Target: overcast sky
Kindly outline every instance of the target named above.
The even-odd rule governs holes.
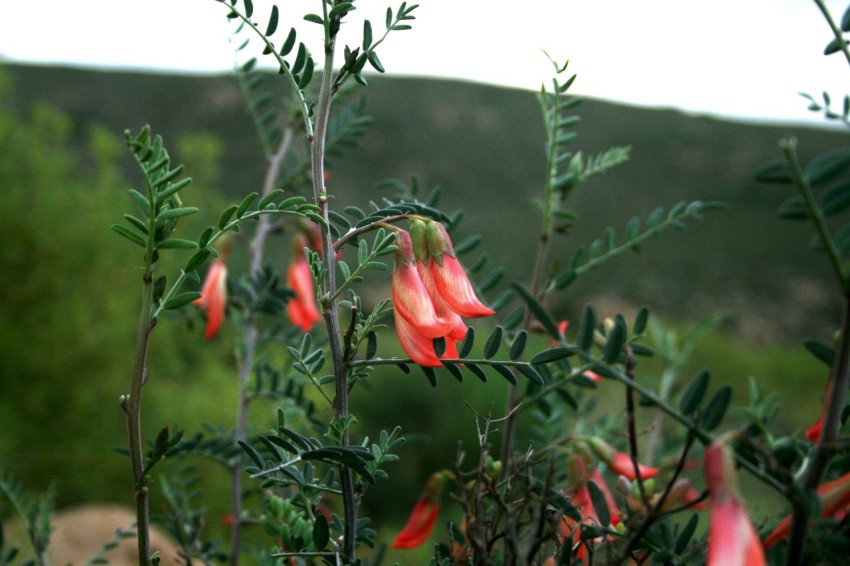
[[[391,34],[380,54],[388,74],[444,76],[536,90],[552,73],[542,49],[558,60],[571,59],[570,68],[578,74],[574,93],[649,106],[669,106],[693,112],[757,120],[822,121],[807,111],[799,92],[818,94],[827,89],[837,101],[850,92],[850,67],[840,53],[826,58],[821,52],[832,35],[813,0],[715,0],[709,3],[692,0],[527,0],[511,2],[475,0],[421,0],[413,30]],[[0,61],[82,65],[112,68],[201,73],[227,72],[233,68],[233,51],[225,7],[214,0],[0,0]],[[300,20],[305,11],[320,12],[320,0],[278,0],[282,15],[277,38],[279,46],[291,26],[299,29],[299,38],[318,53],[318,26]],[[371,20],[377,32],[383,28],[385,7],[397,7],[400,1],[360,0],[341,41],[358,46],[364,16]],[[255,0],[255,18],[264,28],[272,1]],[[826,0],[835,19],[839,21],[849,0]]]

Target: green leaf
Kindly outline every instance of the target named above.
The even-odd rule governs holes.
[[[710,373],[703,368],[688,385],[683,392],[679,402],[679,410],[686,415],[693,413],[702,401],[707,390],[710,380]]]
[[[298,82],[298,88],[303,90],[307,87],[312,79],[314,68],[314,63],[312,57],[308,57],[306,61],[305,67],[300,79]]]
[[[268,37],[272,35],[276,30],[278,25],[279,13],[277,5],[273,4],[270,17],[267,28],[265,34]]]
[[[834,363],[836,355],[835,348],[824,342],[812,339],[804,341],[804,347],[819,360],[829,367],[832,367]]]
[[[206,260],[211,254],[210,248],[205,247],[198,250],[189,260],[186,265],[185,270],[187,272],[191,272],[197,270]]]
[[[462,372],[459,367],[455,364],[450,362],[444,362],[443,365],[455,378],[459,382],[463,382],[463,376]]]
[[[850,205],[850,181],[846,181],[830,188],[823,192],[818,198],[818,207],[825,216],[830,216],[846,210]]]
[[[146,217],[150,215],[150,204],[147,198],[142,194],[138,191],[134,189],[129,189],[129,193],[131,198],[138,205],[145,215]]]
[[[256,449],[255,449],[247,443],[239,439],[238,443],[245,453],[248,455],[258,468],[263,469],[265,463],[263,458]]]
[[[253,192],[245,196],[238,206],[235,212],[235,217],[240,220],[244,215],[253,202],[258,196],[258,192]]]
[[[512,286],[520,295],[526,303],[534,317],[541,323],[548,333],[550,337],[556,340],[560,339],[560,334],[558,330],[557,325],[551,317],[548,312],[537,300],[528,289],[518,282],[514,282]]]
[[[627,339],[627,331],[624,325],[619,318],[611,329],[604,346],[602,354],[602,358],[606,363],[611,364],[615,363],[621,354]]]
[[[460,358],[464,358],[469,355],[474,343],[475,335],[474,329],[468,326],[466,334],[460,348],[458,350]]]
[[[253,12],[253,4],[252,0],[244,0],[245,11],[245,15],[248,19],[252,16]]]
[[[369,332],[367,335],[367,346],[365,356],[366,359],[373,359],[377,351],[377,337],[375,332]]]
[[[503,332],[502,327],[497,325],[488,338],[485,344],[483,354],[486,359],[491,359],[498,351],[501,345]]]
[[[592,305],[587,304],[584,309],[578,331],[577,341],[580,348],[585,351],[589,351],[593,344],[596,321],[596,316],[595,311]]]
[[[499,364],[494,364],[490,366],[503,376],[507,381],[513,385],[517,385],[517,380],[515,375],[511,372],[509,368]]]
[[[201,293],[196,291],[189,291],[177,295],[165,303],[163,307],[164,310],[173,310],[178,309],[196,300],[201,297]]]
[[[791,171],[786,160],[781,158],[775,158],[764,165],[756,172],[756,180],[760,182],[782,184],[791,184],[793,181]]]
[[[342,2],[335,5],[331,10],[329,14],[329,18],[333,19],[338,18],[345,15],[345,13],[354,9],[353,2]]]
[[[376,71],[380,73],[384,73],[385,71],[384,67],[383,67],[377,54],[375,51],[369,51],[367,54],[368,60],[371,65]]]
[[[232,205],[225,209],[222,213],[220,217],[217,225],[220,230],[224,230],[225,227],[231,219],[237,210],[237,205]]]
[[[198,208],[194,207],[179,207],[181,208],[166,209],[157,214],[156,219],[157,222],[178,218],[196,213],[198,212]]]
[[[844,40],[840,40],[837,38],[835,38],[831,41],[830,41],[824,49],[824,55],[830,55],[837,52],[841,50],[842,44],[847,44],[848,42]]]
[[[290,53],[295,44],[297,34],[294,26],[290,31],[281,49],[280,54],[283,58]]]
[[[701,421],[703,426],[707,431],[711,431],[719,425],[724,417],[731,401],[732,395],[732,388],[728,385],[723,385],[716,391],[714,395],[708,403],[706,407]]]
[[[263,197],[258,205],[258,210],[263,210],[270,204],[285,192],[279,188],[272,191],[267,195]]]
[[[520,372],[531,380],[539,385],[543,385],[544,381],[538,371],[530,365],[526,364],[520,364],[515,366]]]
[[[147,236],[149,233],[149,231],[146,223],[141,220],[130,214],[124,214],[123,216],[125,220],[126,220],[136,228],[144,235]]]
[[[675,553],[681,555],[686,550],[687,546],[694,534],[699,521],[699,517],[697,513],[693,513],[688,521],[680,533],[676,540],[675,547],[674,546]]]
[[[137,244],[144,248],[148,245],[147,244],[144,238],[136,232],[131,230],[123,225],[113,224],[111,227],[112,230],[128,239],[132,242]]]
[[[364,20],[363,39],[362,48],[364,52],[368,52],[368,51],[371,46],[373,38],[372,29],[371,24],[369,20]]]
[[[310,22],[320,25],[324,25],[324,21],[320,15],[314,14],[311,13],[304,16],[303,20]]]
[[[157,249],[194,249],[198,248],[198,244],[194,241],[182,239],[170,239],[159,243],[156,245]]]
[[[538,353],[532,357],[529,363],[534,364],[544,364],[549,363],[569,357],[575,353],[574,349],[568,347],[559,346],[553,347]]]
[[[793,195],[784,201],[777,210],[777,215],[781,218],[789,220],[805,220],[809,218],[809,212],[804,200],[798,195]]]
[[[588,480],[587,486],[591,501],[601,526],[606,527],[610,525],[611,521],[611,516],[607,501],[601,489],[594,480]]]
[[[437,379],[436,372],[433,367],[420,366],[420,367],[433,388],[437,386]]]
[[[848,6],[843,15],[841,19],[840,26],[841,31],[846,32],[850,31],[850,6]]]
[[[312,533],[313,544],[316,550],[321,551],[327,546],[330,538],[329,526],[327,521],[322,513],[316,513]]]
[[[817,184],[831,180],[850,164],[850,147],[844,147],[824,153],[813,159],[806,167],[804,171],[804,175],[812,185]]]
[[[291,72],[295,74],[300,72],[307,58],[306,47],[302,41],[299,45],[295,60],[292,66]]]
[[[479,378],[483,382],[487,382],[488,379],[486,374],[477,364],[471,363],[466,363],[464,367],[465,367]]]
[[[647,306],[642,306],[637,313],[633,327],[633,335],[642,335],[646,328],[648,322],[649,314],[649,310]]]
[[[514,361],[515,361],[521,357],[524,351],[527,341],[528,333],[523,329],[515,336],[509,351],[509,358]]]

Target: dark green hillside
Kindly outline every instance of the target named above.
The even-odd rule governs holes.
[[[807,249],[809,228],[778,221],[773,212],[786,195],[782,189],[755,185],[752,172],[765,161],[778,155],[777,140],[792,133],[798,137],[804,159],[844,142],[844,132],[734,123],[588,100],[575,109],[581,118],[575,148],[590,156],[616,145],[632,145],[632,161],[588,183],[571,203],[581,217],[570,238],[563,240],[562,253],[567,258],[575,245],[589,243],[610,223],[620,231],[633,212],[645,217],[656,206],[668,207],[683,199],[722,200],[730,205],[682,233],[668,234],[644,248],[641,254],[628,257],[577,282],[563,316],[574,317],[585,298],[604,296],[651,305],[656,312],[675,318],[702,317],[722,308],[736,309],[735,326],[751,338],[795,337],[833,324],[831,290],[824,285],[826,265]],[[369,113],[375,118],[373,129],[356,152],[336,165],[330,183],[340,205],[381,197],[375,186],[386,178],[418,175],[425,186],[443,186],[445,207],[466,209],[462,233],[483,233],[487,250],[517,278],[530,266],[538,220],[532,202],[539,194],[544,165],[542,125],[533,93],[455,82],[428,80],[375,78],[367,90]],[[13,100],[21,107],[38,98],[59,106],[73,118],[75,135],[82,135],[89,123],[100,122],[116,133],[149,123],[168,140],[181,132],[202,130],[218,136],[226,145],[216,185],[226,192],[243,193],[258,188],[264,166],[235,81],[231,78],[96,72],[76,69],[9,66],[14,83]],[[817,315],[820,327],[814,328],[806,316]]]

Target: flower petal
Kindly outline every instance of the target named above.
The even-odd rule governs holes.
[[[403,316],[396,310],[394,310],[394,317],[397,335],[402,348],[411,360],[422,366],[429,367],[437,367],[442,365],[442,361],[435,355],[432,338],[427,337],[422,334]]]

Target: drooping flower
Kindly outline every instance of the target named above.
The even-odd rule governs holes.
[[[451,472],[444,470],[430,475],[424,488],[411,513],[405,526],[397,535],[391,545],[393,548],[408,549],[417,547],[424,543],[430,536],[438,518],[440,497],[444,483],[451,476]]]
[[[453,324],[452,320],[438,316],[429,294],[419,275],[413,250],[413,244],[409,233],[403,230],[396,230],[397,251],[395,255],[395,268],[392,275],[392,290],[395,324],[400,343],[406,354],[416,363],[423,366],[434,367],[443,365],[434,350],[433,339],[447,336]],[[451,342],[447,339],[447,349]]]
[[[219,330],[224,319],[227,299],[227,267],[225,261],[226,253],[222,253],[211,264],[204,281],[201,291],[201,297],[195,300],[193,303],[205,311],[207,320],[205,335],[205,340],[211,340]]]
[[[293,250],[293,256],[287,269],[287,283],[292,288],[295,295],[286,305],[286,311],[291,323],[305,332],[311,331],[313,325],[321,319],[317,306],[311,270],[303,249],[312,243],[302,231],[296,238],[296,244]]]
[[[637,479],[632,459],[628,454],[617,451],[605,441],[597,437],[592,437],[588,439],[588,444],[593,451],[601,460],[605,462],[614,473],[624,476],[633,481]],[[659,473],[659,469],[638,463],[641,479],[648,479],[654,477]]]
[[[431,272],[438,294],[450,309],[462,317],[471,318],[489,316],[496,312],[482,304],[478,298],[468,277],[455,255],[450,237],[441,223],[430,221],[425,224],[425,239],[427,244],[428,258],[422,258],[425,265]]]
[[[818,497],[820,501],[821,517],[832,517],[841,522],[850,512],[850,472],[834,480],[821,485],[817,490]],[[777,526],[764,540],[764,548],[768,549],[789,535],[793,517],[789,515],[784,519]]]
[[[707,566],[758,566],[766,564],[761,543],[738,494],[733,455],[730,448],[720,439],[706,447],[704,457],[704,471],[710,498],[709,506],[710,514]]]

